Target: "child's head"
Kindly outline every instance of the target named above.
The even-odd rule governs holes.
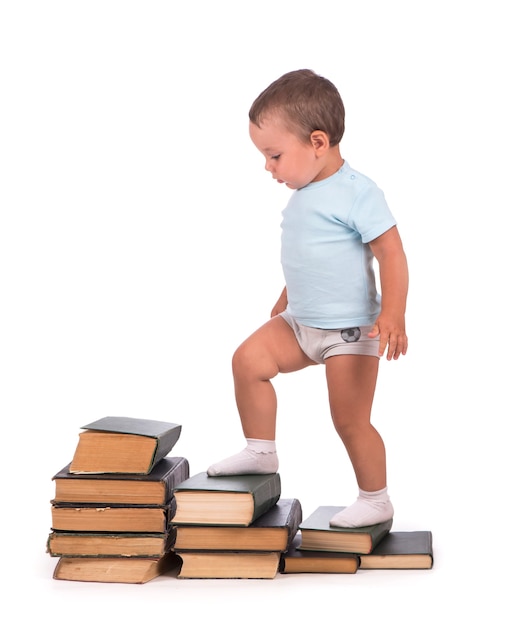
[[[249,118],[252,123],[258,126],[267,118],[278,117],[286,124],[289,130],[295,134],[304,142],[308,142],[312,131],[321,130],[328,134],[330,146],[334,146],[340,143],[344,132],[344,125],[345,113],[343,102],[337,89],[329,80],[318,75],[310,70],[305,69],[288,72],[268,86],[254,101],[249,112]]]

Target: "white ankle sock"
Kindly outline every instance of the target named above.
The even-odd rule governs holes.
[[[330,526],[345,527],[349,528],[356,527],[368,526],[386,521],[393,517],[394,510],[387,491],[387,487],[380,490],[371,492],[359,490],[359,496],[355,503],[347,507],[335,515],[330,521]]]
[[[277,472],[278,468],[278,459],[276,451],[275,441],[247,438],[247,446],[239,453],[212,465],[207,469],[207,475],[212,476],[250,474],[269,474]]]

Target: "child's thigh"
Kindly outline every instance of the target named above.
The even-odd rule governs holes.
[[[348,419],[349,415],[370,416],[376,386],[379,364],[379,358],[371,356],[359,355],[340,355],[327,358],[325,363],[329,397],[333,418]]]
[[[285,373],[296,371],[311,365],[317,365],[303,351],[299,345],[293,330],[281,316],[274,316],[245,340],[237,350],[234,356],[234,365],[237,360],[244,359],[256,360],[260,365],[271,369],[270,376],[275,375],[280,372]]]

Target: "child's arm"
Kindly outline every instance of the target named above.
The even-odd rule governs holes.
[[[287,290],[285,286],[277,302],[273,308],[271,312],[271,317],[274,317],[285,310],[287,306],[288,301],[287,300]]]
[[[380,336],[380,346],[379,353],[382,357],[387,348],[387,360],[396,359],[401,355],[406,355],[408,341],[405,329],[405,315],[408,286],[408,269],[406,257],[398,230],[396,225],[368,244],[379,264],[381,288],[381,312],[370,333],[370,337]]]

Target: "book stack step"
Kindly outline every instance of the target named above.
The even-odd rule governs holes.
[[[341,528],[330,526],[329,521],[334,515],[345,507],[331,506],[320,506],[310,516],[303,520],[288,551],[282,555],[281,573],[355,573],[360,569],[429,569],[433,566],[432,535],[431,531],[414,531],[410,532],[392,531],[393,520],[370,526],[354,528]]]
[[[83,427],[73,459],[52,477],[55,483],[55,497],[51,503],[52,526],[47,542],[47,553],[59,559],[54,572],[54,579],[82,581],[143,583],[181,564],[172,549],[176,533],[170,522],[176,508],[174,488],[189,477],[189,464],[187,458],[167,456],[179,438],[181,427],[174,423],[131,418],[107,417]]]
[[[281,554],[288,549],[302,520],[302,508],[298,499],[281,499],[281,483],[279,474],[210,477],[204,472],[189,478],[175,489],[176,510],[172,523],[176,531],[174,550],[183,562],[177,578],[249,578],[272,579],[279,571]]]
[[[51,503],[51,529],[45,547],[50,556],[59,558],[52,577],[58,580],[92,582],[145,583],[165,573],[180,579],[271,579],[280,574],[354,574],[361,570],[411,569],[431,569],[433,565],[432,533],[428,530],[401,531],[393,529],[393,520],[360,528],[341,528],[330,526],[329,520],[345,506],[319,506],[305,519],[299,498],[281,498],[282,488],[280,474],[219,476],[209,477],[205,471],[191,476],[188,459],[169,455],[181,435],[181,426],[172,422],[124,417],[105,417],[83,426],[72,460],[54,475],[55,496]]]

